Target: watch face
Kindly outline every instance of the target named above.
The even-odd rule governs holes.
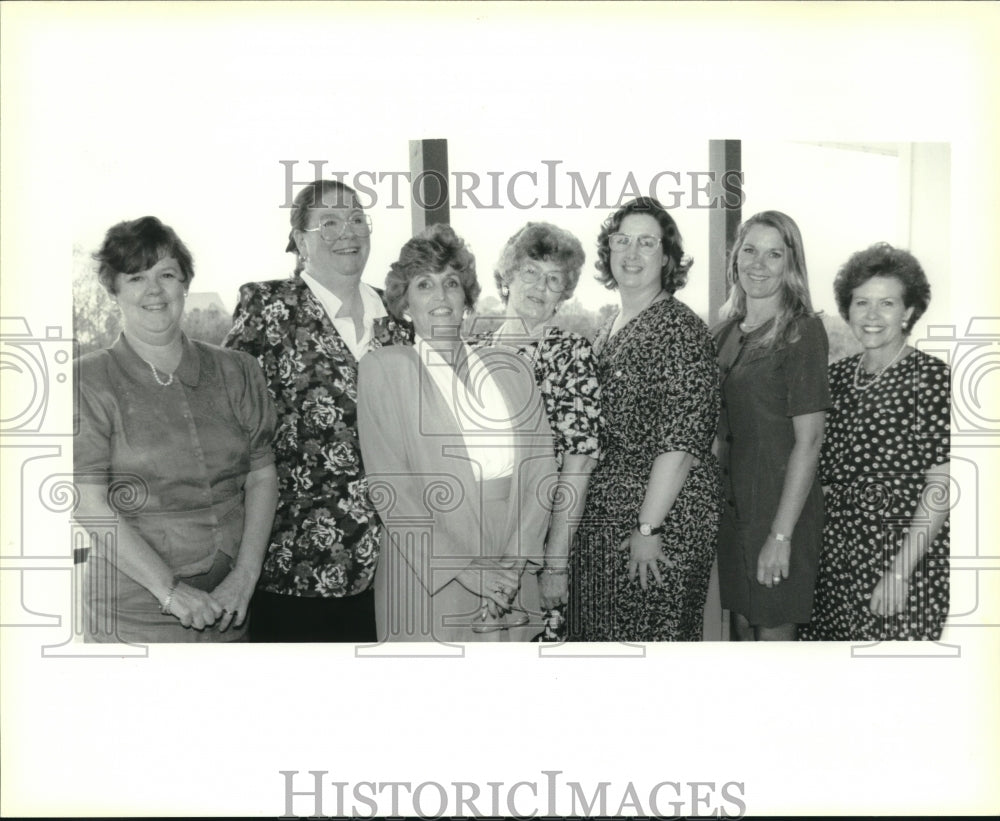
[[[647,523],[641,523],[638,525],[638,529],[641,535],[647,536],[651,535],[652,529],[651,525]]]

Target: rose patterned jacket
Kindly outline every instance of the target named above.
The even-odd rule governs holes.
[[[370,588],[378,561],[381,525],[369,498],[357,433],[357,361],[306,284],[300,277],[243,285],[225,346],[255,355],[264,373],[277,410],[278,426],[273,446],[279,482],[279,500],[270,541],[257,588],[272,593],[310,597],[340,597],[358,594]],[[375,321],[372,348],[408,341],[407,330],[389,316]]]

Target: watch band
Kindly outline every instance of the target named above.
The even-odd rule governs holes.
[[[662,522],[658,525],[654,527],[649,523],[639,520],[637,523],[637,529],[640,534],[644,536],[658,535],[664,532],[665,526]]]

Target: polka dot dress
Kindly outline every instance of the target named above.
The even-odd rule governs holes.
[[[902,535],[910,525],[922,494],[929,508],[948,504],[943,488],[926,488],[925,470],[949,460],[950,398],[950,371],[942,361],[915,350],[876,379],[855,387],[855,376],[860,354],[832,364],[829,377],[835,405],[827,420],[820,470],[823,485],[828,488],[823,544],[811,623],[800,632],[803,639],[870,641],[874,640],[939,639],[949,604],[949,524],[947,519],[910,577],[906,612],[889,617],[875,616],[869,609],[871,594],[900,547]]]

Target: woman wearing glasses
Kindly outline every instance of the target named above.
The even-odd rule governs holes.
[[[570,637],[587,641],[700,641],[719,516],[717,462],[711,451],[719,410],[718,369],[708,327],[673,294],[685,284],[691,261],[684,256],[681,237],[672,217],[655,198],[639,198],[624,205],[605,222],[598,240],[599,281],[620,294],[620,310],[600,331],[595,341],[604,423],[600,444],[601,459],[592,476],[583,519],[572,556]]]
[[[569,232],[547,223],[529,223],[508,239],[494,273],[500,296],[507,309],[507,318],[497,330],[477,336],[473,346],[503,346],[511,348],[530,363],[542,396],[553,435],[555,454],[560,473],[554,497],[557,501],[539,565],[538,583],[540,606],[545,615],[544,640],[557,640],[562,636],[568,592],[568,555],[586,497],[589,478],[597,460],[601,417],[596,362],[590,343],[583,336],[560,329],[551,322],[560,304],[573,296],[585,257],[580,241]]]
[[[722,377],[723,408],[716,448],[723,466],[725,493],[719,540],[719,569],[722,606],[730,611],[733,640],[795,640],[798,625],[810,620],[823,522],[823,498],[816,471],[824,429],[825,411],[831,404],[827,373],[828,343],[823,323],[811,310],[802,237],[794,220],[779,211],[764,211],[748,219],[738,231],[728,269],[732,290],[720,313],[726,319],[715,331]]]
[[[370,250],[371,220],[359,206],[354,190],[335,180],[318,180],[304,187],[294,199],[287,251],[297,254],[292,278],[244,285],[226,345],[253,354],[262,366],[277,407],[279,425],[274,446],[279,480],[279,503],[261,576],[254,596],[250,639],[265,642],[339,641],[367,642],[375,639],[374,595],[371,586],[378,559],[380,528],[368,495],[357,436],[357,372],[359,360],[371,349],[403,340],[406,333],[388,316],[380,292],[360,282]]]

